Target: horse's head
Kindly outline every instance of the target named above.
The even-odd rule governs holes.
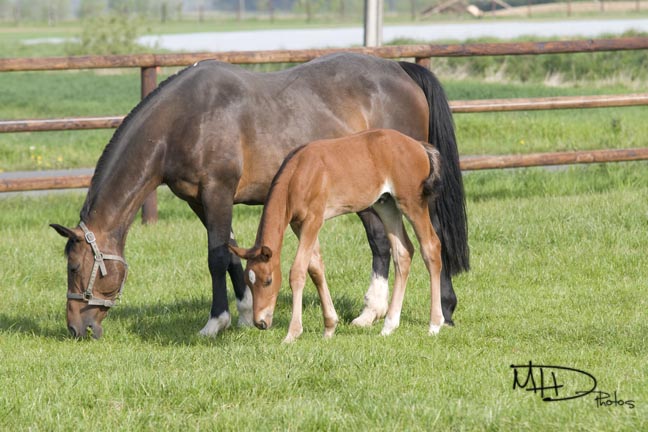
[[[68,239],[65,251],[68,260],[67,267],[68,280],[67,297],[67,320],[68,328],[72,336],[78,338],[85,337],[88,329],[92,329],[92,336],[96,339],[101,338],[103,331],[100,323],[107,315],[109,308],[115,305],[116,300],[122,289],[126,278],[128,266],[121,256],[109,253],[118,249],[117,245],[102,236],[98,238],[81,222],[78,228],[71,229],[55,224],[50,225],[62,236]]]
[[[281,271],[279,259],[272,259],[273,255],[272,250],[266,246],[249,249],[240,248],[229,245],[230,250],[236,255],[243,259],[247,260],[245,272],[245,280],[252,293],[253,303],[253,319],[256,327],[263,330],[268,328],[272,325],[273,314],[281,284]]]

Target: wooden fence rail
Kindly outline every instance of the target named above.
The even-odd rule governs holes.
[[[213,59],[236,64],[287,63],[305,62],[324,55],[342,51],[368,54],[384,58],[414,58],[417,63],[428,65],[432,57],[500,56],[507,55],[531,55],[636,50],[648,49],[648,38],[638,37],[609,39],[564,41],[431,45],[427,44],[370,48],[331,49],[221,52],[165,54],[155,54],[34,58],[0,58],[0,72],[70,70],[76,69],[141,68],[141,94],[143,98],[157,86],[157,67],[183,67],[201,60]],[[503,99],[463,101],[451,101],[451,109],[456,113],[493,112],[502,111],[613,107],[648,105],[648,93],[620,95]],[[485,156],[462,158],[461,163],[462,170],[469,170],[583,163],[642,160],[648,160],[648,148],[634,149],[532,154],[508,156]],[[52,119],[12,120],[0,120],[0,132],[18,132],[117,128],[125,116],[105,116]],[[87,175],[68,176],[49,176],[25,179],[0,179],[0,192],[88,187],[91,176]],[[143,220],[151,222],[157,218],[157,206],[154,193],[145,204],[143,210]]]
[[[602,150],[543,153],[497,156],[477,156],[461,158],[460,163],[461,169],[465,171],[492,169],[515,168],[574,164],[583,164],[609,162],[648,160],[648,148],[638,148],[636,149]],[[91,174],[81,174],[79,175],[47,176],[32,178],[0,179],[0,193],[9,192],[58,189],[85,188],[90,186]]]
[[[463,100],[449,101],[453,113],[497,112],[527,110],[544,110],[584,108],[619,107],[648,105],[648,92],[638,94],[607,95],[599,96],[579,96],[532,98],[523,98],[476,100]],[[11,120],[0,120],[0,132],[24,132],[74,130],[101,129],[118,128],[125,116],[106,116],[104,117],[88,117],[49,119]]]
[[[615,51],[648,49],[648,38],[638,37],[608,39],[565,41],[458,44],[437,45],[427,44],[377,47],[372,48],[290,50],[213,52],[195,53],[122,55],[33,58],[0,58],[0,72],[21,71],[34,71],[109,68],[149,68],[175,66],[186,66],[202,60],[213,59],[235,64],[290,63],[298,63],[305,62],[324,55],[342,51],[368,54],[384,58],[415,58],[423,60],[433,57],[451,57],[552,54]]]

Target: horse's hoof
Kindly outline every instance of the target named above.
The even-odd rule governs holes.
[[[203,336],[209,337],[213,337],[217,336],[220,332],[230,327],[231,323],[231,318],[229,312],[223,312],[219,317],[215,318],[210,318],[205,326],[200,330],[199,334]]]
[[[376,319],[376,314],[373,310],[365,309],[361,314],[361,315],[354,319],[351,323],[352,325],[360,327],[367,327],[372,326]]]
[[[238,325],[240,327],[254,327],[252,304],[252,298],[251,291],[246,287],[244,295],[242,299],[240,300],[237,299],[237,309],[239,314]]]
[[[238,323],[237,323],[239,327],[254,327],[254,323],[251,315],[249,316],[239,315]]]

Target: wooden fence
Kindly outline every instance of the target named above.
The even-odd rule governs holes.
[[[142,99],[157,86],[157,68],[186,66],[205,59],[214,59],[235,64],[296,63],[308,61],[323,55],[342,51],[338,49],[316,49],[312,50],[285,50],[250,52],[235,52],[172,54],[154,54],[107,56],[88,56],[41,58],[0,58],[0,72],[122,68],[141,68],[141,93]],[[374,48],[350,48],[343,51],[369,54],[384,58],[413,58],[416,62],[428,66],[431,57],[447,57],[525,55],[595,52],[648,49],[648,38],[634,37],[610,39],[540,42],[389,46]],[[648,105],[648,93],[618,95],[457,101],[450,102],[453,113],[461,113],[578,108],[616,107]],[[533,154],[510,156],[486,156],[462,158],[461,167],[465,170],[521,167],[547,165],[642,160],[648,160],[648,148]],[[0,121],[0,132],[18,132],[117,128],[125,116],[10,120]],[[90,175],[80,175],[0,180],[0,192],[88,187],[90,180]],[[143,220],[151,222],[157,218],[157,205],[154,193],[146,202],[143,209]]]

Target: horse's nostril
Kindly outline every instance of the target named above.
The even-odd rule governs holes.
[[[265,330],[267,329],[267,325],[265,321],[264,320],[260,320],[262,321],[255,322],[256,327],[261,330]]]
[[[76,338],[77,336],[78,338],[78,333],[77,329],[73,326],[71,325],[67,327],[72,337]]]

